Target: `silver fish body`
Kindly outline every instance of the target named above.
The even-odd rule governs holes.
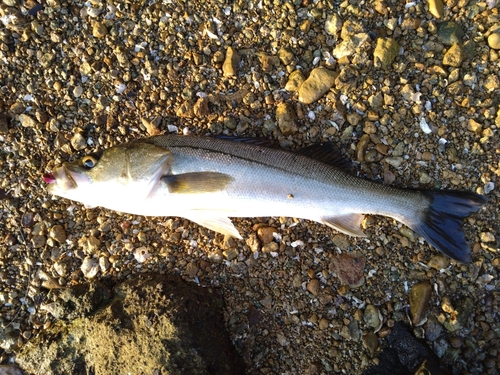
[[[441,251],[455,259],[465,262],[469,261],[469,251],[461,226],[463,218],[476,211],[486,202],[485,198],[474,193],[446,191],[423,191],[393,188],[356,177],[337,167],[338,163],[329,144],[313,146],[304,152],[295,153],[251,143],[208,137],[168,135],[149,138],[110,148],[99,157],[68,163],[53,171],[55,182],[48,186],[52,194],[75,200],[90,206],[100,206],[123,212],[151,216],[181,216],[221,233],[241,237],[228,217],[286,216],[314,220],[351,235],[362,236],[360,225],[364,214],[376,214],[391,217],[413,229]],[[309,156],[319,156],[320,160]]]

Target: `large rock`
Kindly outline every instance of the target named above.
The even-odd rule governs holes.
[[[310,104],[316,101],[329,91],[334,84],[335,83],[335,79],[338,74],[323,67],[319,67],[312,70],[309,77],[302,84],[299,89],[299,101],[304,104]]]
[[[114,288],[113,292],[98,283],[67,289],[56,302],[47,306],[47,310],[60,319],[51,328],[24,346],[16,358],[18,364],[26,373],[82,375],[92,373],[96,375],[141,374],[244,374],[243,364],[231,343],[222,318],[223,301],[214,290],[187,283],[173,275],[141,275],[132,278]]]

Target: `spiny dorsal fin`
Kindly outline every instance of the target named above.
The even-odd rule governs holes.
[[[226,174],[215,172],[191,172],[193,173],[188,173],[176,175],[170,175],[164,176],[160,179],[167,184],[170,193],[192,194],[216,192],[224,190],[230,182],[234,180],[232,176]]]
[[[320,218],[322,219],[322,223],[335,229],[341,232],[349,235],[354,236],[364,237],[365,235],[360,228],[360,224],[364,218],[363,214],[352,213],[354,214],[341,215],[343,216],[326,217]]]
[[[330,142],[326,142],[318,144],[314,144],[301,149],[294,151],[298,154],[312,158],[340,169],[346,172],[351,173],[353,168],[351,161],[343,156],[338,148]]]

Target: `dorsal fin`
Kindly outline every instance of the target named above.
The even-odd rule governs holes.
[[[298,154],[312,158],[340,169],[348,173],[352,173],[353,167],[351,161],[343,156],[338,148],[330,142],[325,142],[318,144],[314,144],[301,149],[294,151]]]

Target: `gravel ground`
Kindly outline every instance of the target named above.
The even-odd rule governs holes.
[[[3,0],[0,10],[0,318],[0,364],[10,363],[24,343],[52,324],[53,318],[45,307],[58,295],[53,290],[94,278],[124,280],[132,274],[152,271],[181,274],[186,280],[219,287],[227,304],[225,319],[235,345],[247,363],[249,374],[356,374],[378,362],[377,355],[394,322],[414,320],[416,336],[426,338],[433,351],[458,374],[496,374],[500,370],[499,216],[498,203],[500,100],[500,20],[498,0],[458,0],[418,2],[387,0],[362,1],[284,0],[187,2],[183,0],[106,2],[97,0],[87,2]],[[78,204],[48,196],[41,176],[59,163],[132,139],[168,132],[265,136],[291,149],[330,139],[354,162],[358,175],[401,187],[421,187],[476,191],[489,196],[487,207],[467,220],[464,228],[474,253],[471,265],[459,264],[444,257],[405,227],[390,219],[369,216],[363,224],[367,238],[350,238],[319,224],[288,218],[252,218],[235,221],[245,240],[231,240],[183,219],[138,217],[97,208],[88,211]],[[363,271],[352,269],[343,276],[343,261],[361,265]]]

